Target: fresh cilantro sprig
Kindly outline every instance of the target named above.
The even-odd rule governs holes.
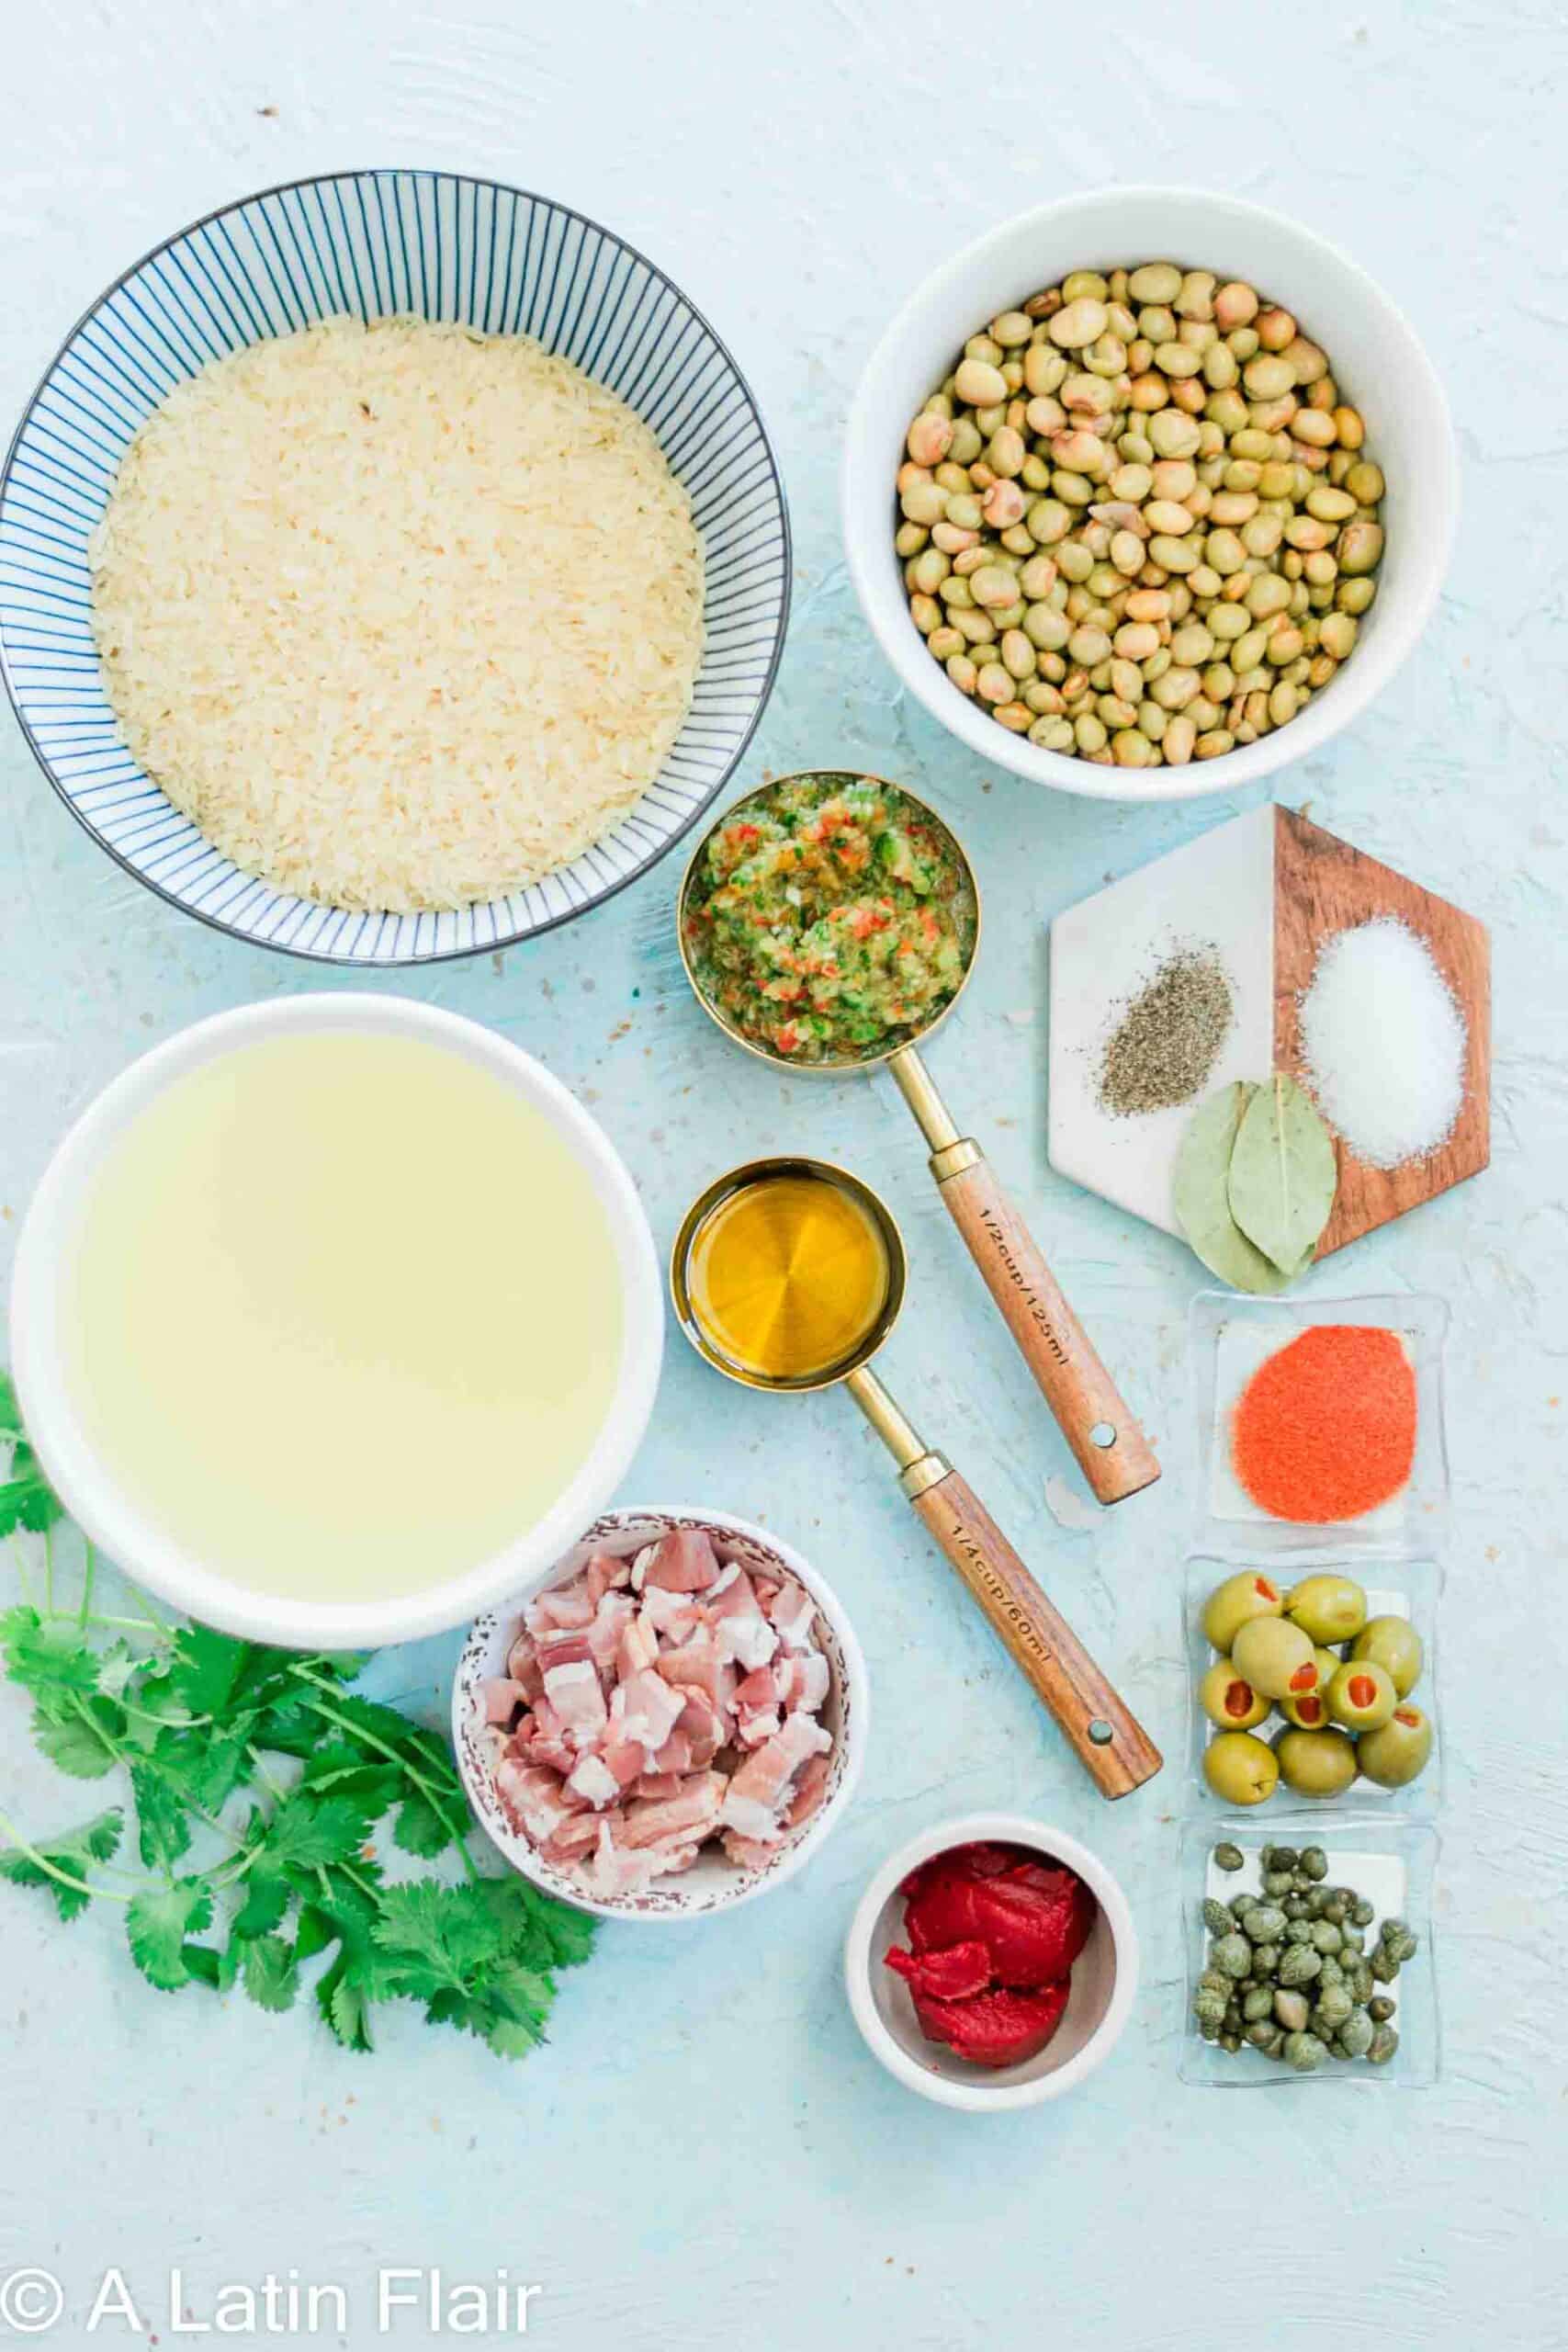
[[[46,1894],[67,1923],[99,1900],[122,1906],[133,1962],[161,1992],[195,1984],[242,1994],[266,2011],[291,2008],[308,1980],[328,2028],[348,2048],[369,2051],[378,2006],[397,1999],[420,2003],[428,2020],[472,2032],[501,2056],[520,2058],[543,2039],[558,1969],[588,1958],[593,1922],[540,1894],[518,1876],[486,1876],[474,1859],[472,1817],[445,1740],[353,1687],[364,1658],[299,1655],[186,1624],[96,1611],[92,1546],[75,1606],[56,1603],[55,1531],[65,1515],[28,1442],[10,1381],[0,1372],[0,1538],[28,1534],[42,1543],[41,1589],[35,1592],[20,1547],[13,1545],[25,1598],[0,1613],[0,1651],[6,1677],[31,1699],[34,1742],[64,1775],[85,1781],[118,1780],[124,1795],[76,1828],[30,1839],[0,1810],[0,1879]],[[407,1876],[402,1860],[444,1866]]]

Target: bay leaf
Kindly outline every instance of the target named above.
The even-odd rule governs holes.
[[[1288,1278],[1303,1270],[1332,1213],[1337,1184],[1337,1164],[1333,1140],[1316,1108],[1291,1077],[1276,1071],[1269,1081],[1257,1089],[1241,1117],[1230,1162],[1227,1191],[1231,1215],[1247,1239]]]
[[[1269,1294],[1283,1289],[1289,1277],[1249,1240],[1233,1217],[1229,1199],[1229,1172],[1238,1131],[1258,1087],[1237,1080],[1220,1089],[1197,1108],[1183,1135],[1173,1170],[1173,1206],[1178,1223],[1193,1251],[1209,1271],[1232,1286],[1247,1293]]]

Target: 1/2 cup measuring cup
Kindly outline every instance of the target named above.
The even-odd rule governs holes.
[[[893,1025],[882,1047],[818,1054],[801,1061],[755,1042],[716,1001],[702,952],[709,848],[722,835],[780,805],[780,796],[816,780],[818,771],[775,779],[737,803],[705,834],[685,872],[677,905],[678,940],[684,967],[698,1000],[729,1040],[765,1061],[808,1075],[846,1075],[886,1064],[925,1135],[938,1190],[1099,1502],[1113,1504],[1154,1483],[1161,1476],[1157,1458],[976,1141],[960,1133],[916,1047],[949,1013],[973,969],[980,926],[978,893],[967,857],[951,830],[919,797],[875,776],[825,771],[824,780],[893,796],[955,879],[955,899],[964,907],[962,970],[950,992],[929,1016]]]
[[[809,1391],[842,1382],[895,1459],[902,1489],[1105,1797],[1119,1799],[1159,1772],[1162,1757],[964,1480],[939,1453],[930,1450],[869,1364],[896,1321],[906,1286],[906,1256],[897,1226],[878,1196],[849,1172],[818,1160],[786,1158],[749,1162],[711,1183],[688,1210],[672,1248],[671,1283],[677,1318],[698,1352],[729,1378],[763,1391]],[[723,1223],[739,1213],[750,1215],[753,1229],[719,1284],[710,1273]],[[818,1250],[808,1231],[810,1186],[833,1189],[831,1249]],[[844,1204],[864,1224],[866,1256],[848,1264]],[[818,1361],[805,1360],[818,1333],[824,1352]],[[784,1214],[784,1185],[797,1192]]]

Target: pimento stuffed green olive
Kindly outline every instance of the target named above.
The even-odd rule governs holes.
[[[1373,1661],[1388,1671],[1399,1700],[1406,1698],[1418,1680],[1424,1665],[1424,1648],[1420,1635],[1406,1619],[1385,1615],[1371,1619],[1355,1639],[1350,1654],[1353,1661]]]
[[[1367,1600],[1363,1587],[1347,1576],[1321,1573],[1304,1578],[1286,1595],[1285,1611],[1292,1621],[1306,1632],[1314,1644],[1328,1645],[1348,1641],[1359,1634],[1367,1621]]]
[[[1202,1619],[1202,1630],[1211,1645],[1223,1655],[1232,1653],[1235,1637],[1242,1625],[1257,1616],[1280,1617],[1284,1610],[1283,1593],[1269,1577],[1250,1570],[1232,1576],[1213,1590],[1205,1605]]]
[[[1270,1711],[1269,1702],[1259,1695],[1247,1680],[1237,1674],[1231,1660],[1221,1657],[1206,1671],[1198,1687],[1199,1702],[1209,1720],[1220,1729],[1247,1732],[1265,1720]]]
[[[1384,1725],[1363,1736],[1357,1747],[1360,1770],[1378,1785],[1387,1788],[1404,1787],[1418,1777],[1429,1758],[1433,1736],[1430,1719],[1413,1702],[1400,1702]]]
[[[1293,1793],[1314,1797],[1332,1797],[1340,1794],[1354,1782],[1359,1770],[1357,1746],[1341,1731],[1335,1729],[1307,1730],[1292,1728],[1282,1734],[1275,1746],[1274,1755],[1280,1775]]]
[[[1350,1661],[1339,1666],[1327,1689],[1328,1710],[1335,1722],[1347,1730],[1359,1734],[1374,1732],[1385,1725],[1393,1715],[1399,1696],[1388,1670],[1371,1660]]]
[[[1324,1728],[1331,1720],[1325,1693],[1329,1683],[1341,1665],[1340,1657],[1332,1651],[1317,1647],[1313,1654],[1318,1671],[1317,1684],[1313,1690],[1289,1693],[1278,1702],[1280,1713],[1292,1725],[1307,1730]]]
[[[1271,1701],[1315,1690],[1319,1678],[1313,1642],[1300,1627],[1280,1617],[1253,1617],[1238,1630],[1231,1653],[1235,1670],[1256,1690]]]
[[[1204,1776],[1212,1792],[1229,1804],[1249,1806],[1267,1801],[1273,1794],[1279,1780],[1279,1766],[1269,1746],[1249,1733],[1226,1732],[1220,1733],[1207,1747],[1203,1759]]]

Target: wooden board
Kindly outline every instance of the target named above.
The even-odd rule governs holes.
[[[1287,808],[1275,808],[1274,1058],[1277,1067],[1301,1078],[1299,998],[1310,983],[1319,952],[1331,935],[1380,916],[1394,915],[1425,941],[1456,1000],[1467,1027],[1466,1092],[1461,1113],[1447,1143],[1427,1158],[1386,1171],[1365,1165],[1337,1136],[1340,1180],[1334,1211],[1317,1252],[1320,1259],[1487,1167],[1490,1148],[1490,957],[1488,932],[1479,921]]]

